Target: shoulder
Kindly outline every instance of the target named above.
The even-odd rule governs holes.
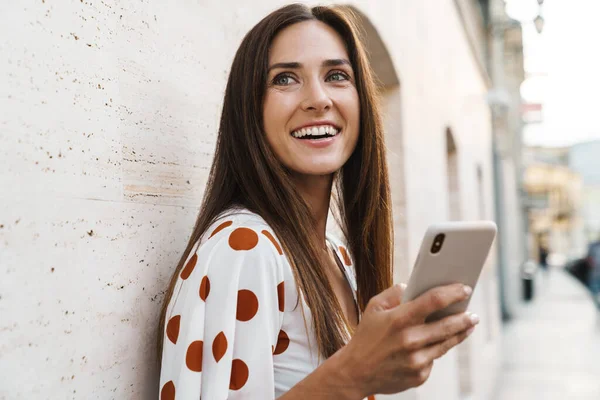
[[[232,250],[237,253],[246,253],[248,252],[257,253],[263,256],[282,256],[283,253],[281,245],[273,230],[269,225],[260,215],[243,208],[237,208],[225,211],[211,224],[197,244],[196,248],[208,250],[209,249]]]
[[[257,293],[270,287],[275,289],[284,280],[287,270],[291,268],[281,249],[279,242],[266,222],[256,214],[246,211],[241,212],[225,213],[217,218],[195,244],[187,258],[183,266],[180,276],[184,291],[188,290],[181,296],[197,296],[197,289],[200,285],[200,295],[202,299],[206,298],[209,291],[214,292],[229,293],[242,287],[253,291]]]

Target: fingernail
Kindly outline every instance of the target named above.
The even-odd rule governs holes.
[[[404,283],[400,283],[400,286],[402,290],[405,290],[407,286],[408,285]]]
[[[464,287],[463,285],[463,289],[466,295],[469,296],[471,295],[473,291],[471,287],[465,285]]]
[[[470,319],[473,324],[475,325],[479,323],[480,319],[480,318],[476,313],[475,315],[474,313],[470,315]]]
[[[471,335],[473,332],[475,328],[473,327],[469,328],[466,332],[466,335],[467,337]]]

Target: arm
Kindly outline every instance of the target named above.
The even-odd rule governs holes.
[[[472,291],[459,283],[433,289],[414,300],[401,305],[403,287],[395,285],[371,299],[353,337],[348,344],[341,349],[304,380],[294,387],[279,400],[293,400],[305,398],[318,399],[326,399],[361,400],[368,395],[376,393],[387,394],[397,393],[421,385],[428,379],[434,360],[439,358],[468,337],[478,322],[478,316],[468,313],[459,313],[431,323],[425,323],[427,316],[452,304],[466,299]]]
[[[195,252],[191,254],[179,279],[168,307],[167,313],[160,382],[161,399],[193,399],[235,400],[240,399],[274,399],[274,383],[272,347],[276,346],[283,315],[278,304],[278,285],[283,282],[283,257],[257,227],[241,227],[234,224],[211,237]]]

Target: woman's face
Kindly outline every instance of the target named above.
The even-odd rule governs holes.
[[[306,21],[289,26],[275,37],[270,50],[267,86],[263,111],[264,125],[267,139],[277,158],[288,168],[294,172],[305,175],[328,175],[342,167],[355,149],[359,133],[360,106],[354,79],[354,73],[342,38],[334,29],[319,21]]]

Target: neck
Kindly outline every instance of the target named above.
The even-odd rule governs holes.
[[[314,219],[317,225],[317,235],[318,243],[323,245],[323,248],[326,248],[326,226],[330,202],[331,193],[333,181],[333,174],[327,175],[297,175],[293,177],[297,188],[311,210]]]

